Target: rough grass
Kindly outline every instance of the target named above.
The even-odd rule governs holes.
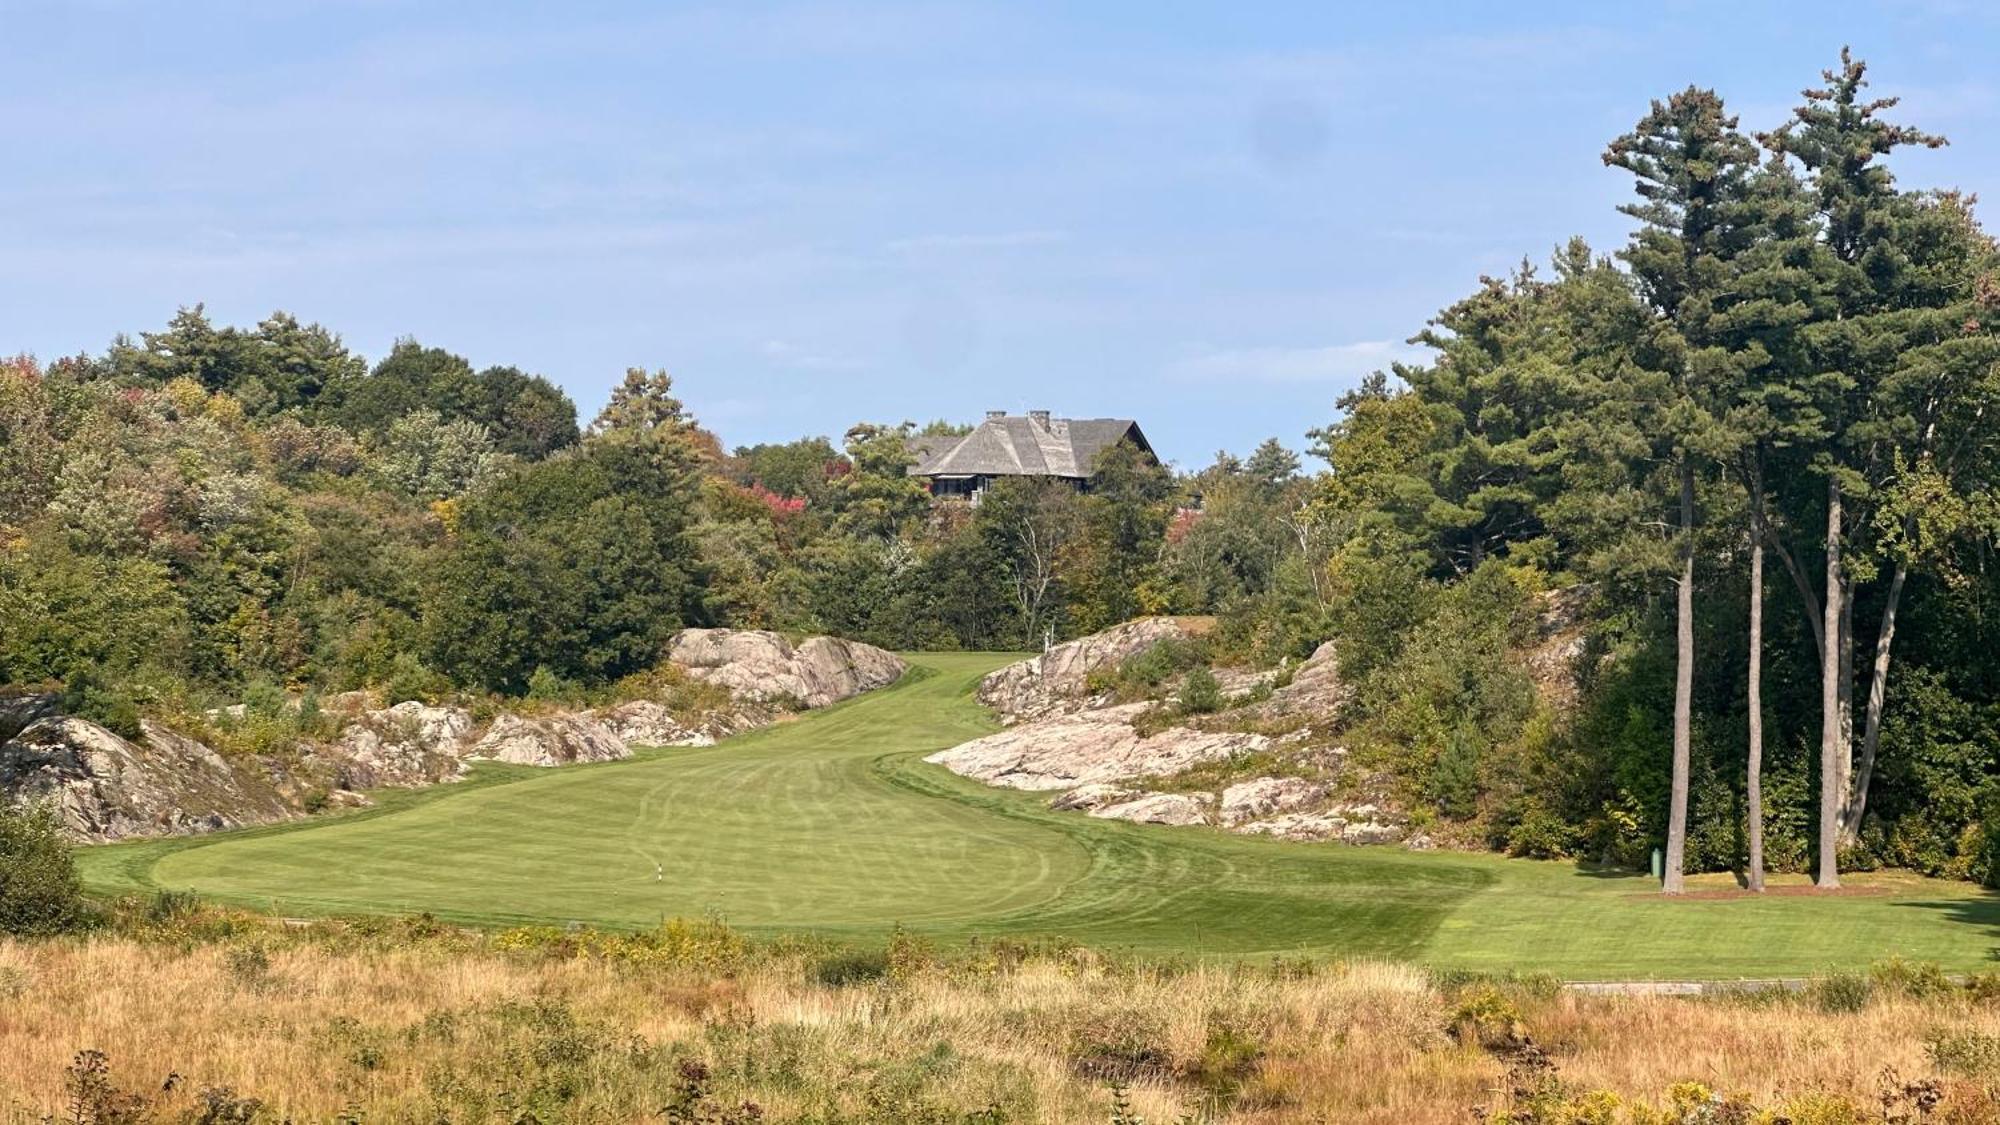
[[[713,914],[754,935],[804,931],[878,944],[895,923],[934,938],[1061,936],[1099,948],[1216,958],[1294,955],[1383,958],[1493,971],[1545,971],[1575,978],[1797,976],[1897,955],[1967,972],[1989,965],[2000,921],[2000,898],[1968,886],[1893,875],[1854,878],[1867,895],[1659,898],[1644,877],[1595,874],[1568,864],[1283,842],[1200,830],[1123,825],[1045,809],[1046,797],[981,786],[920,762],[922,755],[992,729],[969,693],[979,677],[1009,657],[991,654],[928,654],[904,684],[707,749],[656,751],[624,764],[482,773],[482,783],[396,796],[389,808],[276,829],[94,849],[82,855],[87,880],[99,890],[191,889],[214,899],[290,915],[423,911],[478,926],[579,922],[607,928],[649,928],[665,917]],[[1696,887],[1728,888],[1721,878],[1693,881]]]
[[[1872,988],[1853,1011],[1804,992],[1731,1001],[1575,996],[1536,981],[1440,981],[1408,966],[1381,963],[1165,966],[1107,959],[1079,949],[983,945],[942,950],[904,936],[877,959],[812,943],[750,944],[713,923],[680,924],[639,939],[556,931],[472,935],[421,924],[319,924],[303,929],[208,921],[180,912],[131,936],[0,944],[0,1105],[7,1120],[325,1120],[830,1122],[1104,1123],[1119,1092],[1148,1121],[1405,1123],[1479,1120],[1557,1122],[1882,1121],[1882,1109],[1930,1098],[1934,1121],[1991,1122],[2000,1008],[1980,990]],[[81,1086],[100,1106],[72,1116]],[[75,1067],[84,1050],[101,1052],[101,1068]]]

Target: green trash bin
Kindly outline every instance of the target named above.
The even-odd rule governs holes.
[[[1662,849],[1657,847],[1652,850],[1651,861],[1651,867],[1652,875],[1656,882],[1664,882],[1664,858]]]

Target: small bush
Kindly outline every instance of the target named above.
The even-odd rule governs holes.
[[[127,694],[111,687],[96,670],[85,668],[74,673],[66,683],[58,704],[60,712],[88,720],[126,739],[141,737],[140,715],[136,702]]]
[[[889,978],[898,982],[910,980],[937,966],[938,954],[933,944],[926,939],[909,933],[899,925],[894,929],[885,955]]]
[[[225,962],[230,976],[239,985],[250,988],[260,988],[268,983],[270,970],[269,956],[261,945],[239,945],[230,947],[225,953]]]
[[[64,839],[54,810],[46,805],[28,808],[0,805],[0,933],[19,935],[43,935],[78,930],[89,923],[90,915],[68,843]]]
[[[841,949],[820,958],[812,967],[810,975],[815,982],[826,987],[841,988],[883,980],[889,973],[889,960],[885,950]]]
[[[1507,852],[1512,856],[1542,859],[1557,859],[1569,856],[1576,843],[1577,831],[1562,817],[1540,806],[1531,808],[1506,834]]]
[[[1453,1034],[1462,1041],[1490,1045],[1516,1038],[1521,1022],[1521,1012],[1512,999],[1493,984],[1474,985],[1461,993],[1450,1019]]]
[[[581,684],[562,676],[544,665],[538,665],[528,679],[527,698],[540,702],[559,703],[581,701],[585,694]]]
[[[1187,675],[1179,693],[1179,707],[1184,714],[1209,714],[1221,709],[1223,701],[1219,682],[1211,670],[1206,667],[1197,667]]]
[[[1094,693],[1112,692],[1120,701],[1129,702],[1147,698],[1158,698],[1166,684],[1178,673],[1207,667],[1208,651],[1205,641],[1197,638],[1162,640],[1127,658],[1114,668],[1094,670],[1086,680],[1088,690]]]
[[[1935,1030],[1925,1037],[1926,1050],[1934,1066],[1939,1070],[1969,1078],[1986,1079],[2000,1077],[2000,1036],[1989,1035],[1972,1029],[1954,1031]]]
[[[1937,999],[1954,993],[1956,988],[1935,963],[1906,961],[1898,956],[1871,965],[1869,976],[1874,987],[1883,991],[1920,1001]]]
[[[1992,1005],[2000,1002],[2000,973],[1980,973],[1971,975],[1967,980],[1965,987],[1967,995],[1976,1003],[1984,1005]]]
[[[1872,995],[1873,987],[1868,977],[1852,973],[1831,973],[1811,979],[1807,987],[1806,994],[1809,1001],[1822,1012],[1837,1014],[1857,1013],[1865,1009]]]
[[[388,676],[381,686],[385,695],[393,702],[415,699],[432,703],[450,693],[452,686],[448,678],[430,668],[410,652],[398,652],[392,661]]]
[[[1182,1077],[1200,1087],[1214,1106],[1226,1106],[1235,1100],[1249,1080],[1254,1076],[1265,1053],[1265,1047],[1259,1038],[1249,1030],[1224,1025],[1211,1027],[1200,1056],[1183,1069]]]

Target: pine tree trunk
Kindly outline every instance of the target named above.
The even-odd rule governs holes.
[[[1672,790],[1662,893],[1671,895],[1682,893],[1690,780],[1692,687],[1694,658],[1693,604],[1694,568],[1694,487],[1692,462],[1684,459],[1680,469],[1681,562],[1677,603],[1677,658],[1673,733]]]
[[[1860,754],[1843,819],[1844,832],[1848,842],[1858,842],[1861,823],[1865,814],[1869,787],[1877,752],[1898,609],[1908,574],[1907,562],[1899,562],[1894,569],[1881,620],[1871,672]]]
[[[1840,626],[1838,637],[1840,715],[1840,784],[1841,804],[1840,837],[1844,844],[1848,836],[1845,814],[1851,797],[1854,774],[1854,639],[1853,620],[1855,600],[1855,586],[1852,576],[1843,569]]]
[[[1761,783],[1763,736],[1761,657],[1763,625],[1764,511],[1761,465],[1752,464],[1752,491],[1747,692],[1748,731],[1747,780],[1746,784],[1748,851],[1747,885],[1749,890],[1760,893],[1765,889],[1763,803]]]
[[[1822,635],[1826,642],[1821,646],[1822,712],[1820,766],[1821,781],[1817,887],[1834,890],[1840,886],[1838,870],[1839,817],[1842,810],[1841,665],[1840,643],[1844,581],[1841,568],[1842,529],[1842,498],[1838,480],[1828,479],[1826,550],[1826,581]]]

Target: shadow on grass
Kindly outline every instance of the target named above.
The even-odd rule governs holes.
[[[1932,899],[1904,902],[1896,905],[1941,913],[1953,922],[1982,929],[1989,938],[2000,942],[2000,894],[1993,891],[1983,891],[1975,895],[1956,899]],[[1988,961],[2000,962],[2000,944],[1987,948]]]
[[[1574,863],[1574,872],[1579,876],[1590,878],[1611,880],[1620,879],[1634,879],[1646,876],[1645,872],[1578,858]]]

